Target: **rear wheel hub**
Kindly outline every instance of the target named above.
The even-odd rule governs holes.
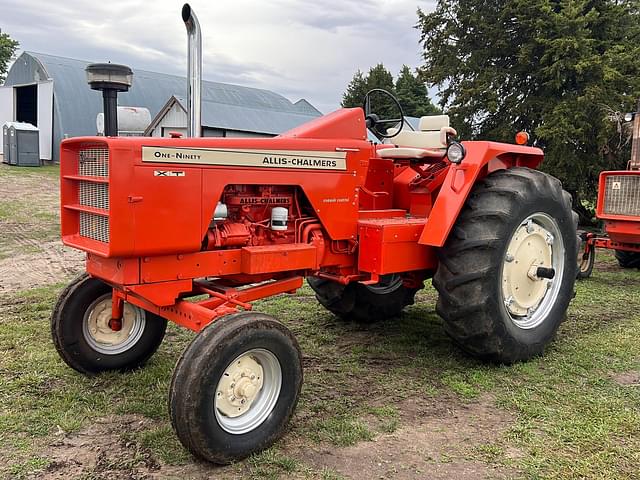
[[[538,213],[530,216],[516,229],[508,245],[503,264],[501,285],[504,304],[514,323],[521,328],[533,328],[543,322],[547,311],[551,307],[557,292],[554,288],[554,281],[553,277],[563,261],[562,242],[558,227],[554,220],[546,214]]]

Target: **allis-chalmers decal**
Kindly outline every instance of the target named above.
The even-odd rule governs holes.
[[[142,162],[160,163],[199,164],[228,166],[253,167],[289,168],[301,169],[346,170],[346,152],[324,151],[293,151],[271,150],[267,151],[240,149],[207,149],[154,147],[142,146]]]
[[[253,205],[257,204],[268,205],[287,205],[291,203],[291,199],[288,197],[241,197],[236,201],[227,201],[227,205],[232,205],[236,204],[243,205]]]

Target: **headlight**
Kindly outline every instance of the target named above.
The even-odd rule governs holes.
[[[454,141],[449,144],[447,151],[447,156],[450,162],[458,164],[464,159],[466,155],[466,151],[463,145],[460,143]]]
[[[633,112],[629,112],[624,115],[624,121],[627,122],[631,122],[634,118],[635,114]]]

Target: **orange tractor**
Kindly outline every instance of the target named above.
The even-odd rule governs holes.
[[[52,315],[52,335],[59,354],[68,365],[85,374],[140,367],[153,355],[163,338],[168,320],[198,333],[176,364],[169,394],[170,417],[178,438],[193,455],[219,464],[234,461],[268,446],[281,436],[295,408],[303,380],[301,353],[293,334],[273,317],[252,311],[252,301],[298,290],[306,279],[322,305],[342,319],[366,322],[397,317],[430,277],[439,294],[437,309],[451,338],[469,354],[488,361],[511,364],[541,354],[565,316],[573,291],[577,259],[576,218],[571,209],[571,199],[557,179],[534,169],[543,161],[543,151],[529,146],[481,141],[458,142],[446,116],[422,117],[419,131],[408,131],[398,102],[398,118],[382,119],[375,114],[376,92],[368,93],[363,108],[341,109],[273,138],[198,138],[198,28],[192,10],[185,4],[182,15],[194,40],[190,42],[190,138],[83,137],[63,141],[61,148],[62,238],[65,244],[86,252],[86,273],[63,290]],[[118,87],[117,76],[102,75],[102,86]],[[381,143],[368,141],[367,126],[386,139]]]
[[[615,171],[605,171],[600,174],[596,213],[596,217],[603,221],[606,236],[582,231],[578,233],[583,246],[579,250],[578,267],[578,278],[587,278],[591,275],[595,259],[595,248],[614,249],[616,258],[621,268],[640,268],[640,102],[637,112],[627,113],[624,121],[632,122],[632,139],[631,156],[627,170]]]

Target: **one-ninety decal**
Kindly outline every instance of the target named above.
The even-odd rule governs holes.
[[[183,171],[171,171],[155,170],[154,172],[154,176],[173,177],[181,177],[185,176],[185,172]]]
[[[346,158],[347,152],[325,151],[258,150],[244,149],[216,149],[194,148],[177,148],[142,146],[142,162],[185,164],[199,164],[227,166],[306,169],[339,170],[346,171]]]

